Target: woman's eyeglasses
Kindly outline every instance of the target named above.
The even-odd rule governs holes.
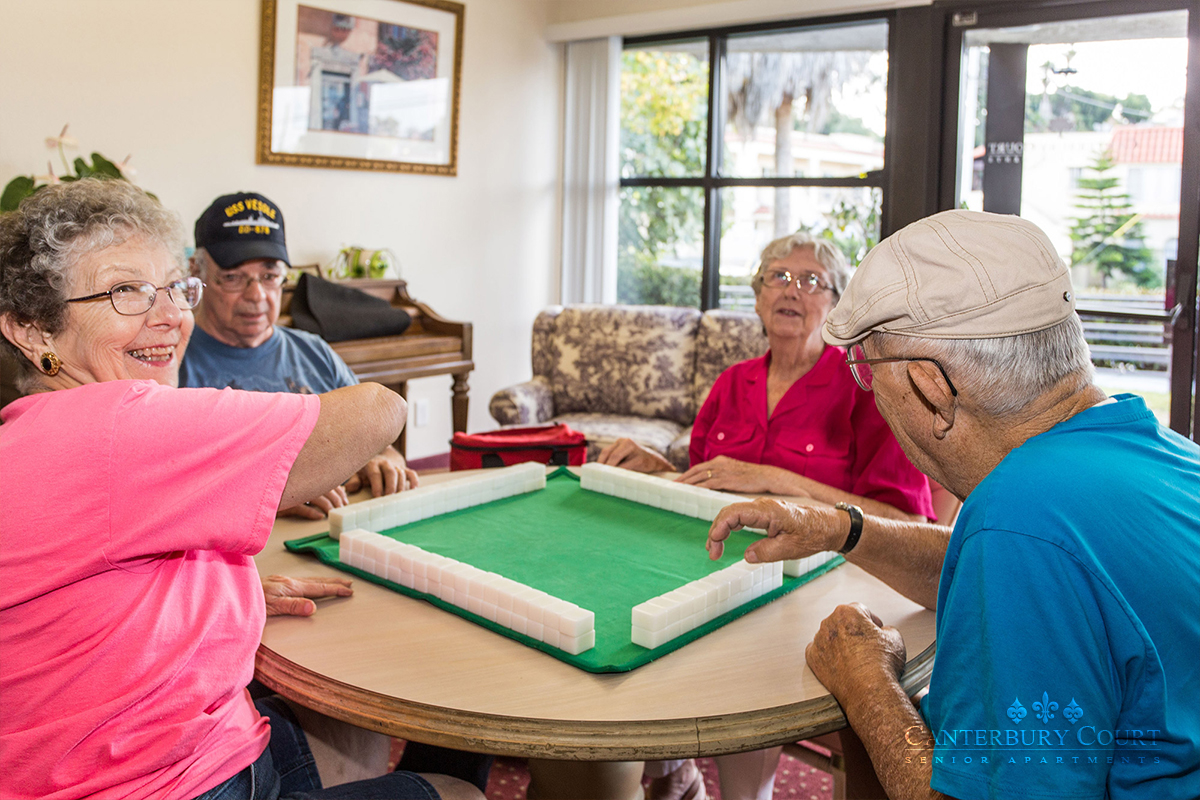
[[[192,310],[200,301],[204,285],[198,277],[187,277],[173,281],[162,287],[157,287],[152,283],[145,281],[129,281],[116,284],[107,291],[87,296],[67,299],[67,303],[91,301],[107,297],[118,314],[129,316],[141,315],[150,311],[156,301],[159,291],[166,291],[174,304],[181,310]]]
[[[786,289],[794,280],[798,289],[804,293],[813,294],[820,290],[833,290],[832,286],[822,282],[820,276],[810,272],[802,272],[795,275],[786,270],[770,269],[763,273],[762,281],[764,286],[779,289]]]
[[[922,357],[906,358],[895,357],[883,358],[866,358],[864,348],[859,344],[854,344],[847,349],[847,363],[850,367],[856,382],[864,391],[872,392],[873,380],[873,374],[870,364],[917,361],[933,363],[939,370],[953,396],[957,396],[957,391],[947,374],[943,366],[935,359]]]

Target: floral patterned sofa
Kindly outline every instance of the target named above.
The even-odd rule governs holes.
[[[488,408],[493,418],[503,426],[561,422],[583,433],[589,440],[588,457],[592,461],[603,446],[621,437],[629,437],[664,454],[680,470],[687,468],[691,424],[718,375],[734,363],[762,355],[768,347],[759,317],[752,313],[659,306],[570,305],[549,307],[535,318],[532,337],[533,379],[495,393]]]

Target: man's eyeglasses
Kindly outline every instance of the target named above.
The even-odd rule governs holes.
[[[832,286],[822,282],[820,276],[810,272],[803,272],[793,275],[790,271],[775,269],[768,269],[763,274],[762,281],[764,286],[780,289],[786,289],[794,280],[799,291],[814,295],[818,290],[833,290]]]
[[[181,310],[192,310],[200,301],[204,285],[198,277],[186,277],[174,281],[162,287],[157,287],[152,283],[145,281],[129,281],[116,284],[107,291],[87,296],[67,299],[68,303],[91,301],[107,297],[118,314],[129,316],[141,315],[150,311],[156,301],[159,291],[166,291],[174,304]]]
[[[953,396],[957,396],[957,391],[947,374],[943,366],[935,359],[922,357],[906,358],[897,357],[881,358],[866,358],[864,350],[860,344],[856,344],[847,349],[847,363],[851,368],[852,373],[859,386],[866,391],[872,391],[873,379],[871,364],[916,361],[920,361],[932,363],[939,369]]]
[[[286,272],[266,272],[256,276],[241,272],[223,272],[216,275],[210,275],[212,281],[220,290],[231,293],[240,293],[245,291],[252,281],[257,281],[266,290],[273,290],[282,286],[286,279]]]

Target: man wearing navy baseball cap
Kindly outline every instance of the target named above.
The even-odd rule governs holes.
[[[325,341],[315,334],[275,324],[280,316],[283,288],[290,262],[286,244],[284,216],[276,204],[259,193],[241,192],[218,197],[195,222],[196,251],[191,260],[192,273],[204,281],[208,290],[195,311],[196,327],[180,369],[180,386],[311,393],[322,393],[358,383],[357,377]],[[375,497],[417,486],[417,475],[391,447],[369,462],[344,486],[280,514],[322,519],[333,508],[347,504],[347,493],[369,484]]]

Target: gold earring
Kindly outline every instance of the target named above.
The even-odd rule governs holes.
[[[48,351],[40,357],[40,364],[43,372],[48,376],[54,376],[58,374],[62,365],[61,359],[54,352]]]

